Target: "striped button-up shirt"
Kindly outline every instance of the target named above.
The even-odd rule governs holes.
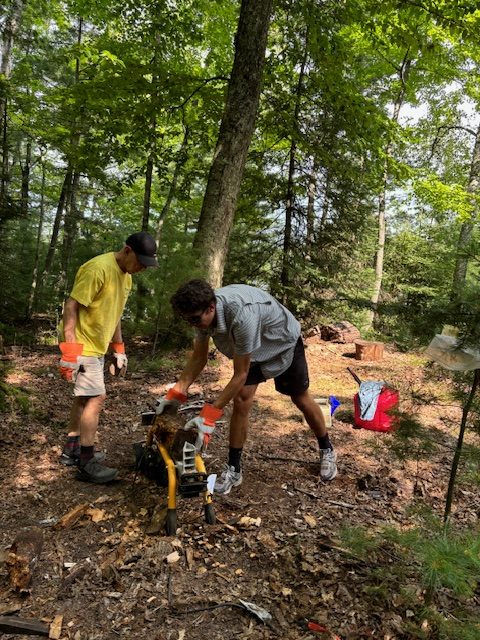
[[[251,354],[251,362],[259,364],[265,378],[276,377],[285,371],[291,364],[295,347],[301,332],[299,323],[288,310],[269,294],[257,288],[241,284],[233,284],[215,290],[216,300],[216,327],[211,326],[206,330],[197,330],[198,337],[212,337],[217,348],[228,357]]]

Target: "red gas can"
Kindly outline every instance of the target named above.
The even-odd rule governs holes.
[[[387,432],[395,429],[398,425],[398,416],[389,413],[399,404],[399,395],[398,391],[388,386],[384,386],[379,395],[376,410],[373,419],[369,420],[364,420],[361,418],[360,405],[358,393],[354,395],[354,422],[357,427],[376,431]]]

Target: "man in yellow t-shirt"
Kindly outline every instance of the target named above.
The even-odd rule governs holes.
[[[106,395],[104,379],[104,357],[110,345],[114,354],[117,369],[125,371],[127,363],[121,328],[121,317],[132,286],[131,274],[138,273],[149,267],[157,266],[155,240],[144,231],[129,235],[122,250],[100,255],[83,264],[78,270],[71,293],[64,306],[63,319],[63,341],[59,345],[61,353],[60,369],[61,377],[74,383],[74,400],[70,415],[69,432],[60,460],[65,465],[78,465],[77,479],[102,484],[116,479],[118,471],[103,464],[104,454],[94,452],[94,443],[101,411]]]

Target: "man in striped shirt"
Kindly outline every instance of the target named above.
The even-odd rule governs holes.
[[[193,352],[177,382],[157,403],[157,413],[162,413],[166,406],[177,405],[187,399],[187,390],[207,364],[210,337],[222,353],[233,360],[233,376],[211,405],[206,403],[199,415],[185,424],[185,429],[198,428],[197,449],[201,449],[207,442],[226,405],[233,399],[233,410],[230,422],[228,465],[215,485],[215,492],[225,494],[242,483],[241,455],[247,435],[249,414],[258,384],[270,378],[274,379],[276,390],[289,397],[302,413],[318,440],[320,452],[320,475],[323,480],[332,480],[337,474],[336,455],[330,442],[322,412],[308,390],[309,382],[308,371],[299,323],[289,311],[269,294],[257,288],[241,284],[233,284],[214,290],[206,281],[197,279],[188,282],[177,290],[171,300],[174,311],[196,329]]]

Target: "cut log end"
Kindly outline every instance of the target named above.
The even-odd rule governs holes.
[[[378,361],[383,359],[383,354],[384,344],[380,342],[371,342],[363,340],[355,340],[355,347],[356,351],[355,358],[358,360],[367,360]]]

